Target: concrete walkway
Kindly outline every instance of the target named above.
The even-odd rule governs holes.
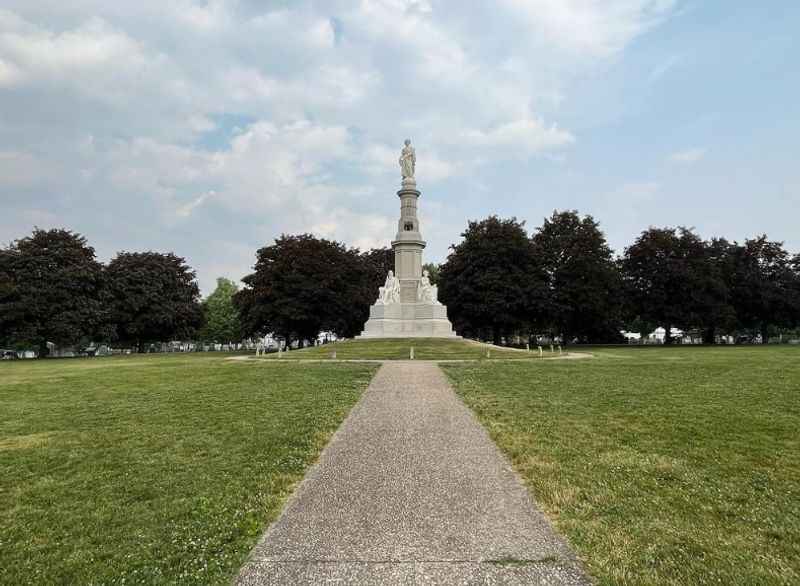
[[[371,384],[291,498],[275,523],[269,528],[238,576],[238,584],[557,584],[582,585],[590,583],[567,545],[559,538],[531,500],[521,482],[477,420],[455,395],[443,373],[433,362],[385,362]]]

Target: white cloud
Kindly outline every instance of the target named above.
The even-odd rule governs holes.
[[[571,144],[575,139],[571,133],[561,130],[554,124],[547,126],[540,120],[533,118],[526,118],[507,123],[486,131],[473,129],[462,133],[461,138],[468,144],[489,148],[507,147],[515,151],[517,155],[524,157],[547,150],[561,147]]]
[[[663,20],[675,8],[676,0],[503,0],[504,4],[510,7],[525,19],[534,35],[542,37],[548,43],[572,52],[602,57],[607,57],[617,53],[635,38]]]
[[[695,147],[675,152],[669,155],[668,159],[670,162],[689,165],[693,164],[701,160],[705,156],[707,149],[698,147]]]
[[[632,40],[670,13],[672,1],[505,0],[498,5],[478,4],[465,11],[462,4],[416,0],[379,0],[283,3],[281,8],[243,0],[107,2],[103,1],[8,0],[0,12],[0,154],[0,197],[14,199],[25,188],[38,207],[59,209],[64,221],[94,228],[110,242],[120,241],[131,247],[193,240],[264,244],[281,232],[311,231],[364,247],[388,242],[394,229],[399,147],[403,138],[412,137],[418,153],[417,174],[421,187],[438,183],[445,188],[478,160],[486,165],[536,156],[559,158],[577,139],[572,131],[559,125],[559,105],[567,100],[576,69],[590,70],[620,52]],[[221,244],[199,259],[199,272],[222,270],[212,254]]]

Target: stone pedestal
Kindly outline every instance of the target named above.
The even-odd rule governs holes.
[[[414,337],[435,337],[458,338],[447,317],[446,307],[440,304],[436,305],[423,303],[400,303],[387,305],[373,305],[370,309],[370,317],[365,325],[364,330],[359,338],[391,338]]]
[[[419,302],[419,293],[422,276],[423,252],[426,244],[421,235],[417,213],[417,204],[420,194],[413,179],[404,179],[401,190],[396,192],[401,202],[401,210],[397,234],[391,244],[395,254],[395,270],[400,289],[400,302],[384,304],[380,300],[370,308],[370,316],[359,338],[441,337],[458,338],[447,317],[446,307],[437,302]]]

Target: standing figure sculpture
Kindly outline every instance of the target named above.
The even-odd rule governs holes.
[[[379,295],[376,304],[387,305],[400,302],[400,282],[394,275],[393,271],[390,270],[387,275],[386,281],[384,286],[379,288]]]
[[[404,147],[401,152],[399,162],[401,170],[402,181],[414,181],[415,167],[416,158],[414,149],[411,145],[410,139],[406,139],[404,142]]]

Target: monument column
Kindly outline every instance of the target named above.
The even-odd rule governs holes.
[[[435,337],[452,338],[457,337],[447,316],[447,308],[438,301],[438,288],[431,283],[427,274],[422,273],[422,255],[426,244],[421,235],[417,213],[417,207],[420,191],[416,189],[415,172],[416,152],[407,138],[399,160],[402,176],[401,188],[397,193],[400,200],[400,216],[396,235],[391,244],[395,257],[395,271],[389,271],[384,286],[379,288],[378,299],[370,308],[370,316],[360,337],[367,338],[418,337]]]
[[[397,192],[401,202],[400,218],[398,222],[398,229],[395,239],[392,243],[392,247],[395,253],[395,267],[396,275],[400,282],[400,295],[402,303],[415,303],[417,299],[417,288],[422,275],[422,253],[426,244],[419,231],[419,221],[417,215],[417,201],[420,195],[413,180],[405,179],[403,183],[401,190]]]

